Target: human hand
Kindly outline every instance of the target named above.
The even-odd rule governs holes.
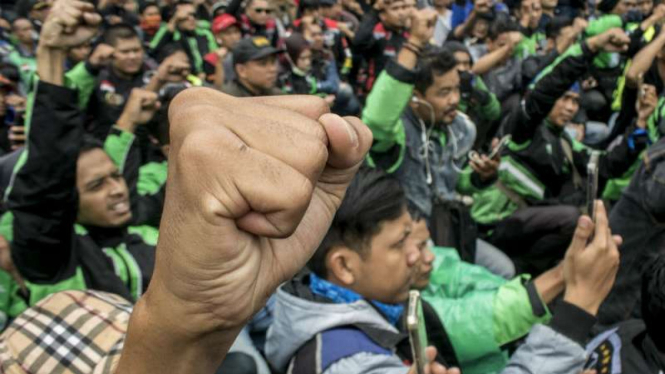
[[[500,163],[500,155],[497,155],[495,159],[491,159],[486,155],[477,155],[479,156],[470,159],[469,164],[473,170],[477,173],[482,181],[488,181],[493,179],[496,177]]]
[[[258,310],[281,283],[290,278],[305,265],[325,234],[352,178],[372,143],[371,131],[357,119],[328,114],[329,108],[322,99],[306,96],[293,96],[274,98],[239,99],[208,89],[189,89],[178,95],[170,105],[171,145],[167,191],[155,271],[146,295],[151,300],[160,299],[169,306],[168,315],[186,316],[190,323],[176,322],[165,316],[165,329],[191,336],[238,328]],[[168,313],[155,308],[155,313]]]
[[[75,0],[57,0],[51,8],[40,33],[40,47],[55,49],[65,49],[80,45],[93,37],[97,33],[97,28],[101,21],[100,15],[96,13],[93,3]]]
[[[8,106],[12,107],[16,110],[20,111],[24,111],[26,107],[26,98],[17,94],[13,93],[8,95],[5,98],[5,104]]]
[[[612,236],[605,207],[601,201],[596,201],[595,206],[596,224],[594,224],[588,216],[582,216],[579,220],[573,239],[565,255],[564,262],[564,277],[566,285],[564,300],[581,308],[593,315],[597,314],[598,309],[610,291],[614,283],[620,262],[620,255],[618,249],[622,242],[621,236]],[[589,239],[593,234],[593,240],[588,244]]]
[[[639,92],[638,95],[638,99],[636,105],[638,116],[637,127],[644,129],[646,128],[648,118],[652,115],[658,104],[658,97],[655,86],[647,84],[641,84],[638,88]]]
[[[376,11],[380,12],[384,10],[386,3],[385,5],[385,0],[376,0],[374,3],[373,7]]]
[[[436,362],[435,362],[437,351],[435,347],[431,346],[426,348],[426,353],[429,364],[426,365],[424,370],[425,374],[460,374],[459,369],[455,368],[447,369],[442,365]],[[418,374],[417,368],[415,364],[414,364],[409,371],[408,374]]]
[[[627,50],[630,43],[630,39],[623,29],[619,28],[612,28],[598,35],[587,39],[587,46],[594,52],[602,51],[609,52],[623,52]]]
[[[25,130],[25,126],[19,126],[13,125],[9,127],[8,139],[10,140],[11,148],[12,150],[16,150],[24,146],[27,140]]]
[[[187,59],[181,54],[173,54],[164,60],[157,69],[156,77],[160,83],[171,82],[179,82],[187,78],[190,72],[190,65]]]
[[[160,107],[160,103],[158,100],[158,95],[154,92],[138,88],[134,88],[132,91],[120,117],[115,126],[133,133],[136,127],[136,126],[144,124],[151,120],[156,112]]]
[[[229,52],[229,49],[225,47],[221,47],[215,51],[220,61],[222,61],[225,59]]]
[[[92,66],[97,68],[109,64],[112,59],[115,48],[107,44],[102,43],[98,44],[88,59],[88,61]]]
[[[437,17],[438,15],[436,11],[430,8],[426,8],[411,12],[411,19],[410,36],[409,41],[421,47],[428,45],[433,36]]]
[[[585,18],[579,17],[578,17],[574,19],[573,25],[573,29],[575,32],[575,34],[578,34],[585,30],[588,26],[588,22]]]
[[[660,4],[656,6],[655,6],[652,13],[652,17],[657,21],[659,21],[665,18],[665,4]]]
[[[522,33],[518,31],[513,31],[509,33],[509,42],[513,47],[517,45],[522,41],[523,37]]]

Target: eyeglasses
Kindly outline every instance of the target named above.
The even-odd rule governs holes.
[[[254,8],[253,11],[257,13],[261,13],[270,14],[272,13],[272,9],[262,8]]]

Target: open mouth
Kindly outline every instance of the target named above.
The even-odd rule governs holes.
[[[123,201],[116,202],[112,204],[109,206],[109,210],[118,215],[122,215],[128,213],[130,208],[129,204],[127,200],[121,200]]]

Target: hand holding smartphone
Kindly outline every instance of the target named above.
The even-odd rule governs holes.
[[[410,291],[407,318],[407,324],[414,365],[417,370],[417,374],[425,374],[425,367],[428,363],[426,352],[428,344],[427,332],[423,315],[422,304],[419,291]]]

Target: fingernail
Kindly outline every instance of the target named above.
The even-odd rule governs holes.
[[[580,221],[580,227],[583,229],[587,229],[591,227],[591,222],[588,221],[590,220],[582,219]]]
[[[343,119],[342,119],[345,125],[346,130],[349,136],[351,141],[354,148],[358,148],[359,142],[358,137],[356,132],[352,125],[347,121]]]

